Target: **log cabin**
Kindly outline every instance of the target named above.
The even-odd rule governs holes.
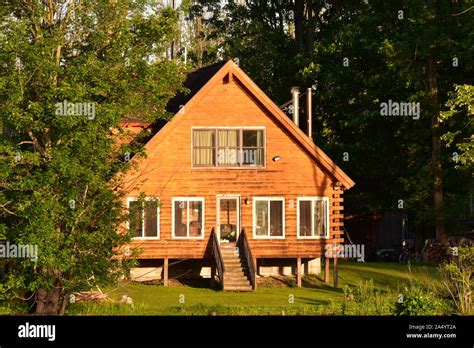
[[[297,125],[298,121],[290,118],[231,60],[202,68],[188,74],[184,85],[190,92],[178,94],[168,102],[167,110],[175,115],[156,130],[145,145],[146,157],[134,157],[134,170],[123,175],[128,184],[124,204],[129,210],[130,218],[125,227],[132,235],[131,248],[137,251],[139,264],[132,275],[138,279],[157,271],[166,286],[175,268],[174,276],[179,276],[178,268],[184,265],[191,269],[184,272],[201,274],[206,269],[212,281],[218,281],[224,290],[249,291],[256,289],[256,278],[277,271],[286,270],[295,275],[299,287],[303,273],[319,272],[322,260],[325,266],[325,281],[329,281],[330,259],[325,256],[325,245],[343,242],[343,193],[355,184]],[[136,134],[150,127],[149,123],[129,119],[123,126]],[[337,259],[333,259],[334,281],[337,287]]]

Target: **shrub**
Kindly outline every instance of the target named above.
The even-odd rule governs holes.
[[[335,314],[346,315],[389,315],[393,313],[393,299],[395,298],[395,294],[385,291],[377,289],[375,287],[372,280],[360,283],[355,287],[345,286],[343,290],[344,292],[344,297],[339,309]]]
[[[440,315],[446,312],[445,304],[432,293],[421,287],[413,285],[409,287],[405,287],[403,292],[397,296],[397,302],[395,306],[395,315],[410,315],[414,316],[431,315]]]
[[[445,263],[440,266],[440,271],[442,279],[442,283],[445,291],[450,296],[454,303],[458,312],[462,314],[467,314],[472,312],[472,302],[473,280],[472,275],[474,267],[474,247],[460,247],[458,250],[458,256],[454,256],[450,262]]]

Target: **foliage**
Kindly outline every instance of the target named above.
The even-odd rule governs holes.
[[[225,7],[217,0],[203,0],[195,7],[197,14],[207,10],[211,15],[206,20],[206,38],[219,53],[211,53],[215,59],[238,58],[241,66],[273,100],[280,104],[289,100],[291,86],[309,87],[315,85],[313,119],[313,140],[358,183],[346,197],[346,211],[352,213],[398,211],[423,232],[432,229],[436,220],[434,199],[435,181],[443,184],[435,186],[438,193],[443,189],[447,222],[455,221],[464,215],[463,207],[472,185],[472,176],[455,168],[463,162],[453,163],[451,147],[437,149],[440,134],[454,133],[458,139],[472,136],[466,117],[458,115],[432,129],[432,121],[445,103],[454,84],[472,84],[474,45],[472,45],[473,13],[469,1],[396,0],[389,3],[381,1],[348,2],[299,0],[295,1],[229,1]],[[418,120],[407,117],[380,117],[380,103],[389,100],[400,102],[420,102],[421,114]],[[435,58],[436,71],[430,75],[436,78],[437,103],[432,100],[428,81],[430,54]],[[467,141],[456,151],[467,154],[460,159],[468,159],[471,141]],[[297,4],[303,4],[304,16],[297,16]],[[438,164],[443,174],[434,176],[434,168]],[[433,139],[436,144],[436,161],[433,160]],[[403,210],[398,207],[399,199],[404,201]],[[349,161],[344,161],[344,153],[349,154]],[[342,65],[346,57],[348,65]]]
[[[458,256],[454,256],[451,261],[440,265],[440,271],[442,278],[443,289],[452,299],[459,313],[464,314],[472,313],[473,309],[472,306],[473,280],[474,258],[474,247],[462,247],[458,249]]]
[[[11,243],[38,246],[38,259],[10,259],[0,282],[4,298],[30,298],[38,300],[37,312],[54,314],[63,312],[71,292],[101,285],[120,278],[128,265],[117,261],[118,247],[129,239],[128,234],[117,234],[117,228],[123,220],[119,177],[114,175],[130,168],[130,163],[123,160],[125,152],[140,153],[140,147],[116,146],[113,134],[121,131],[119,125],[121,119],[128,116],[138,117],[152,121],[167,116],[164,109],[168,100],[179,89],[183,77],[180,63],[163,58],[171,38],[175,36],[177,15],[169,8],[161,8],[157,1],[149,0],[104,2],[95,0],[75,1],[40,1],[30,2],[4,1],[0,10],[0,67],[0,120],[6,130],[0,138],[0,236]],[[63,102],[79,105],[68,114],[58,108]]]
[[[373,280],[361,282],[355,287],[344,286],[344,297],[340,307],[342,315],[390,315],[393,311],[393,303],[392,299],[395,295],[387,289],[385,290],[377,289],[374,285]]]
[[[458,167],[465,167],[472,172],[474,168],[474,124],[471,119],[474,115],[474,86],[465,84],[466,85],[456,85],[454,92],[450,93],[450,99],[445,103],[449,110],[441,112],[440,117],[441,121],[447,123],[451,123],[454,118],[460,118],[465,124],[464,128],[454,131],[447,131],[442,137],[448,147],[453,144],[458,151],[453,154],[453,159],[456,163]]]
[[[426,289],[420,286],[416,286],[412,284],[411,286],[407,287],[397,296],[397,300],[395,308],[395,315],[410,315],[414,316],[433,315],[440,315],[445,314],[446,305],[432,292],[427,291]]]

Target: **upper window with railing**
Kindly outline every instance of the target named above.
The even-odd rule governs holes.
[[[265,164],[265,128],[192,128],[192,167],[263,167]]]

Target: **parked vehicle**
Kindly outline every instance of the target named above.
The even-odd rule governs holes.
[[[398,254],[396,250],[394,249],[380,249],[375,251],[375,261],[380,262],[396,262],[398,259]]]

